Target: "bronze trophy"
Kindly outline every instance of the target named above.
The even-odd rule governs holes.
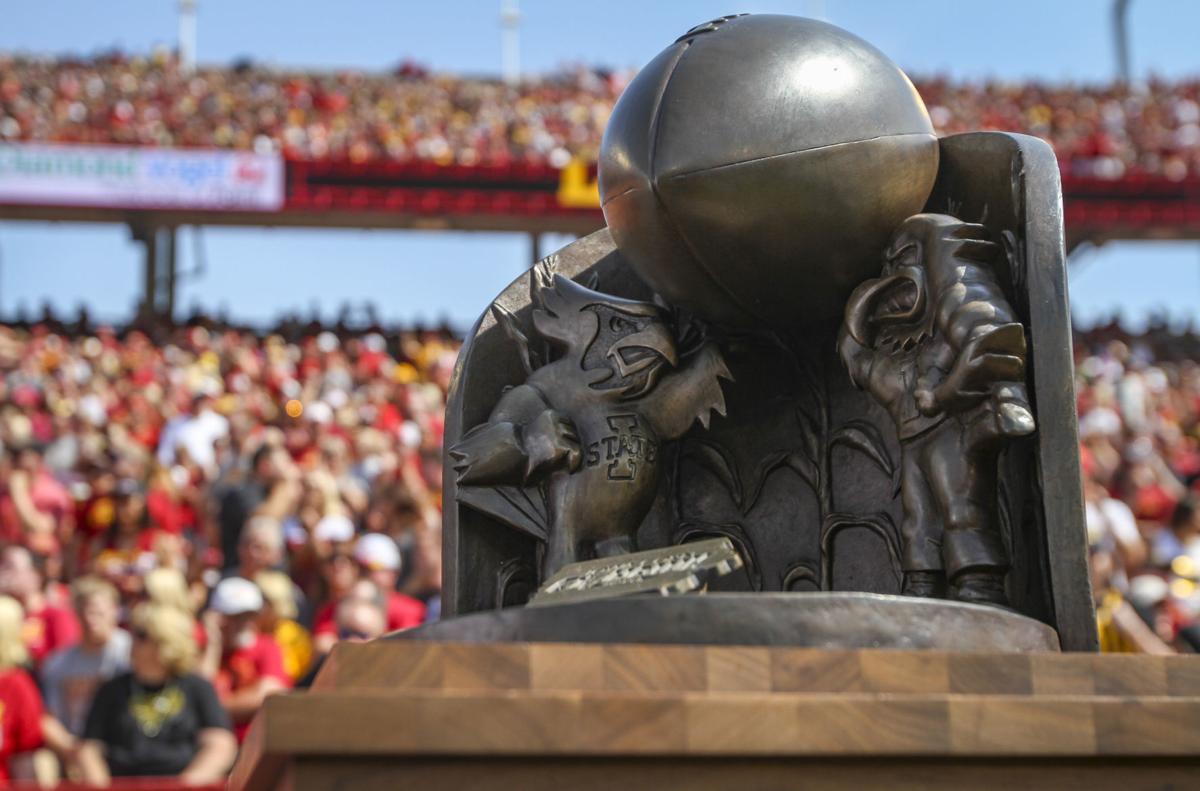
[[[1200,674],[1186,657],[1100,656],[1086,560],[1058,165],[1047,143],[1026,136],[989,132],[936,137],[922,102],[903,72],[870,44],[825,23],[789,17],[737,15],[693,27],[639,72],[612,111],[598,166],[605,226],[541,261],[496,297],[467,336],[452,385],[446,425],[443,619],[366,644],[337,646],[310,694],[269,698],[233,777],[232,788],[730,788],[1190,788],[1200,760]]]

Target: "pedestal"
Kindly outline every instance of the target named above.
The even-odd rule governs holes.
[[[1048,653],[1006,654],[720,646],[553,644],[473,644],[393,640],[336,647],[312,691],[271,697],[260,714],[232,776],[230,789],[279,789],[510,788],[533,789],[863,788],[916,789],[946,788],[1113,789],[1192,786],[1200,770],[1200,662],[1192,658]]]
[[[451,618],[393,634],[385,639],[463,642],[580,642],[701,645],[759,645],[830,648],[891,648],[1000,653],[1057,651],[1060,647],[1058,634],[1048,625],[1006,609],[945,600],[851,592],[777,593],[712,593],[682,596],[629,596],[541,607],[510,607]]]

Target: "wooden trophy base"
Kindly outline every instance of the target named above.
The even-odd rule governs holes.
[[[230,782],[230,789],[284,789],[509,788],[536,789],[860,788],[919,789],[943,788],[1106,789],[1193,787],[1200,774],[1200,660],[1185,657],[1073,654],[996,654],[757,647],[569,644],[472,644],[386,641],[338,645],[311,691],[271,697],[258,716]]]

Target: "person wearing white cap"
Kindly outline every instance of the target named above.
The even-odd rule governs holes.
[[[336,628],[334,624],[334,612],[337,605],[350,591],[359,579],[360,573],[352,553],[352,543],[355,533],[354,523],[347,517],[339,514],[329,514],[322,518],[313,529],[312,536],[316,551],[321,560],[319,571],[325,594],[319,599],[324,603],[317,608],[313,623],[314,648],[318,654],[327,653],[336,641]]]
[[[328,558],[322,568],[330,593],[324,604],[316,612],[313,623],[314,646],[319,654],[327,653],[337,641],[336,611],[339,604],[350,595],[356,582],[367,579],[382,593],[386,614],[386,629],[390,631],[414,627],[425,621],[426,607],[421,601],[396,591],[401,564],[401,556],[395,541],[383,534],[369,533],[358,538],[351,556],[335,553]],[[350,571],[343,565],[349,561]]]
[[[370,533],[360,537],[353,553],[365,577],[375,583],[386,596],[387,631],[410,628],[420,624],[425,620],[426,608],[421,601],[396,590],[401,566],[401,555],[395,540],[381,533]]]
[[[209,643],[206,652],[206,666],[212,668],[211,659],[219,657],[213,681],[223,705],[233,719],[236,735],[240,744],[253,717],[268,695],[288,689],[292,681],[285,671],[281,649],[273,636],[261,633],[258,627],[258,618],[264,604],[262,592],[252,581],[241,577],[229,577],[220,581],[213,592],[205,619]]]
[[[332,513],[326,515],[319,520],[313,529],[312,539],[319,544],[332,545],[347,543],[353,540],[355,535],[355,527],[353,521],[348,517],[339,513]]]

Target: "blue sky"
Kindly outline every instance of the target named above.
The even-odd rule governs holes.
[[[794,2],[664,2],[521,0],[521,58],[524,71],[542,72],[570,62],[637,67],[692,25],[723,14],[745,11],[819,15],[873,42],[911,73],[1102,82],[1114,73],[1108,0],[1010,0],[1004,3],[957,0],[801,0]],[[374,299],[384,317],[406,320],[447,317],[461,326],[471,322],[487,302],[529,262],[529,239],[520,235],[417,232],[208,229],[201,234],[206,270],[182,286],[178,304],[228,309],[235,317],[264,321],[284,309],[317,310],[330,317],[341,303]],[[242,57],[279,65],[383,69],[411,57],[437,70],[479,74],[499,72],[499,0],[466,0],[420,3],[397,0],[198,0],[198,53],[201,63],[227,63]],[[32,308],[48,298],[65,310],[85,301],[99,317],[125,317],[139,287],[139,252],[122,226],[0,222],[0,313],[10,314],[20,302]],[[136,52],[175,42],[177,21],[175,0],[41,0],[8,3],[0,30],[0,51],[86,54],[113,47]],[[1200,243],[1114,243],[1086,253],[1070,277],[1076,315],[1086,319],[1118,307],[1135,320],[1158,306],[1179,317],[1195,317],[1200,301]],[[1181,0],[1133,0],[1130,18],[1134,74],[1175,77],[1200,75],[1195,33],[1200,27],[1200,3]],[[182,268],[193,269],[193,238],[184,232]],[[544,253],[567,241],[546,237]]]

